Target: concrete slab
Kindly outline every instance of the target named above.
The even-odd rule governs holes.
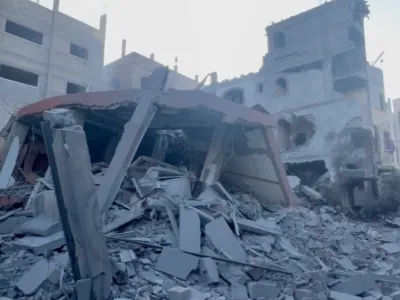
[[[348,294],[353,295],[359,295],[369,290],[373,289],[377,287],[375,280],[370,276],[366,275],[362,275],[360,276],[356,276],[351,278],[336,285],[331,288],[332,291]]]
[[[229,256],[230,259],[236,260],[242,262],[247,262],[247,256],[244,250],[224,219],[221,217],[205,225],[205,234],[210,240],[216,249]]]
[[[400,291],[398,291],[393,293],[389,296],[393,299],[391,300],[400,300]]]
[[[54,234],[47,237],[33,236],[26,236],[14,242],[14,245],[22,247],[25,249],[31,250],[34,254],[38,255],[62,247],[65,243],[63,232],[58,232]]]
[[[26,234],[30,234],[42,236],[48,236],[61,231],[62,227],[60,222],[55,222],[52,220],[54,219],[44,215],[40,215],[40,216],[34,218],[28,221],[21,226],[21,232]]]
[[[180,208],[179,227],[179,247],[181,251],[185,251],[193,253],[200,253],[201,249],[201,238],[200,217],[195,211],[187,209],[182,205]]]
[[[400,252],[400,245],[398,244],[391,243],[387,243],[382,245],[378,247],[386,252],[386,253],[391,254],[395,254]]]
[[[264,282],[249,282],[247,285],[248,295],[253,299],[266,298],[270,298],[275,299],[279,296],[280,292],[280,289],[275,284]]]
[[[344,257],[340,258],[335,258],[335,260],[339,265],[341,267],[345,270],[351,271],[352,270],[356,270],[357,268],[353,263],[348,257]]]
[[[198,267],[199,262],[199,258],[189,254],[183,252],[176,248],[164,248],[161,253],[157,261],[155,268],[159,271],[176,277],[184,280],[188,277],[190,273]]]
[[[122,250],[119,255],[122,263],[126,263],[138,260],[133,250]]]
[[[333,291],[332,291],[331,290],[329,297],[329,299],[334,300],[360,300],[363,298],[352,295],[339,292]]]
[[[220,283],[218,282],[220,281],[218,269],[216,262],[213,259],[209,258],[201,258],[200,261],[200,270],[207,280],[208,284]]]
[[[279,226],[272,222],[262,219],[257,220],[256,222],[251,220],[238,218],[237,223],[240,229],[244,231],[245,231],[262,235],[274,235],[274,236],[283,234],[282,233],[281,229]]]
[[[74,293],[76,297],[75,299],[79,300],[80,299],[90,299],[91,297],[92,280],[90,279],[83,279],[77,281],[74,286]]]
[[[12,233],[17,234],[21,234],[21,228],[27,221],[33,219],[25,216],[12,216],[1,222],[0,223],[0,234],[8,234]]]
[[[34,264],[29,271],[25,273],[17,283],[17,288],[22,291],[26,295],[33,295],[42,285],[49,277],[56,268],[55,265],[43,259]]]
[[[15,166],[19,152],[20,146],[19,137],[15,136],[13,139],[7,155],[1,169],[0,174],[0,189],[5,189],[9,186]]]

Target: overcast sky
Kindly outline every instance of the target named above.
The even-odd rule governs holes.
[[[193,78],[197,73],[201,78],[212,71],[218,71],[219,80],[226,79],[257,71],[261,65],[263,55],[267,52],[267,40],[265,34],[265,27],[275,21],[276,22],[316,6],[322,1],[318,0],[155,0],[61,0],[60,11],[98,28],[100,15],[104,13],[108,15],[106,50],[105,59],[107,63],[119,58],[121,51],[121,39],[127,38],[127,53],[135,51],[147,56],[154,52],[156,60],[171,67],[173,66],[175,57],[178,57],[178,66],[181,73]],[[400,97],[400,82],[397,82],[400,50],[399,34],[400,30],[400,20],[398,16],[400,0],[369,0],[371,13],[366,22],[368,60],[372,62],[384,51],[383,61],[375,64],[384,70],[386,89],[386,97],[395,98]],[[40,0],[40,4],[51,7],[53,0]]]

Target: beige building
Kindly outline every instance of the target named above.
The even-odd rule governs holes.
[[[122,46],[122,53],[121,58],[105,66],[104,74],[107,90],[114,90],[135,88],[139,89],[141,86],[141,80],[151,75],[155,68],[165,67],[163,65],[155,60],[154,53],[147,57],[135,52],[125,55],[126,43],[124,39]],[[198,78],[192,79],[179,73],[177,68],[175,65],[174,69],[169,72],[166,89],[172,88],[175,89],[186,89],[191,90],[198,86]]]
[[[101,90],[103,86],[102,77],[106,28],[106,15],[101,16],[99,30],[59,12],[60,0],[54,0],[53,11],[29,0],[0,0],[0,127],[2,127],[13,112],[24,105],[49,97],[71,93]]]

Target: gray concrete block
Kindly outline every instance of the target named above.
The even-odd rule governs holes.
[[[200,253],[201,249],[201,238],[200,217],[195,211],[187,209],[182,206],[180,207],[179,228],[179,246],[180,250],[189,252],[194,253]]]
[[[56,268],[54,264],[47,261],[43,259],[39,261],[31,267],[31,269],[26,272],[17,283],[17,288],[22,291],[26,295],[30,295],[34,294],[51,275]]]
[[[341,258],[335,258],[335,260],[339,265],[340,266],[345,270],[351,271],[352,270],[356,270],[356,268],[357,268],[349,258],[345,257]]]
[[[244,250],[224,219],[222,217],[208,223],[205,227],[205,233],[215,247],[220,251],[229,255],[230,259],[236,260],[242,262],[247,262],[247,256]]]
[[[168,300],[190,300],[191,298],[192,293],[190,288],[189,288],[177,286],[176,287],[170,288],[167,292],[167,296]]]
[[[335,291],[331,291],[329,297],[329,299],[334,300],[360,300],[363,298],[352,295]]]
[[[200,261],[200,270],[202,274],[206,277],[208,284],[219,283],[220,280],[219,275],[219,274],[216,262],[213,259],[209,258],[201,258]]]
[[[37,216],[44,215],[52,219],[54,222],[59,221],[59,213],[57,204],[55,194],[53,190],[47,190],[49,191],[44,191],[36,195],[36,196],[33,200],[33,208],[34,216]]]
[[[76,298],[74,299],[89,299],[91,298],[92,280],[93,279],[83,279],[77,281],[74,286],[74,293]]]
[[[177,278],[185,280],[188,276],[193,270],[197,269],[199,261],[199,258],[189,254],[183,252],[178,249],[174,248],[164,248],[158,259],[156,264],[155,269],[164,273],[177,277]]]
[[[21,227],[21,232],[27,234],[31,234],[41,236],[48,236],[56,233],[61,231],[62,230],[60,222],[54,222],[53,218],[44,215],[40,215],[24,223]]]
[[[386,253],[391,254],[395,254],[400,252],[400,245],[398,244],[391,243],[387,243],[382,245],[378,247],[386,252]]]
[[[62,247],[65,243],[63,232],[58,232],[54,234],[47,237],[33,236],[26,236],[14,242],[14,245],[22,247],[25,249],[31,250],[35,254],[41,254]]]
[[[230,295],[232,300],[244,300],[248,299],[248,295],[246,287],[243,285],[231,285],[230,290]]]
[[[252,299],[267,298],[272,298],[274,299],[278,297],[280,293],[280,289],[274,284],[269,283],[265,282],[249,282],[247,285],[248,294]]]
[[[138,260],[135,254],[132,250],[122,250],[119,255],[122,263],[126,263],[134,261]]]
[[[232,264],[220,262],[218,262],[218,266],[219,272],[221,277],[232,285],[243,285],[247,284],[250,280],[246,273],[243,272],[240,266]]]
[[[377,287],[376,283],[372,277],[367,275],[363,275],[361,276],[356,276],[351,278],[336,285],[331,288],[332,291],[348,294],[353,295],[359,295],[369,290],[373,289]]]
[[[311,290],[303,289],[296,289],[294,292],[294,299],[297,300],[312,300],[313,298],[313,292]]]

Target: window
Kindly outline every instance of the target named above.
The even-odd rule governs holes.
[[[282,77],[276,80],[276,95],[279,96],[284,96],[288,94],[288,84],[286,79]]]
[[[387,104],[383,95],[384,94],[379,94],[380,109],[384,111],[386,111],[387,107]]]
[[[86,60],[88,60],[88,49],[85,48],[81,46],[77,45],[73,43],[71,43],[70,46],[70,54],[83,59]]]
[[[282,32],[276,32],[273,37],[273,43],[274,49],[279,49],[285,47],[286,43],[286,41],[285,34]]]
[[[396,149],[395,150],[395,145],[391,137],[389,132],[385,130],[383,136],[384,142],[384,146],[385,152],[392,154],[394,153]]]
[[[5,65],[0,65],[0,77],[3,78],[13,81],[37,87],[38,85],[39,75],[34,73],[30,72],[20,69]]]
[[[43,41],[43,34],[37,31],[11,21],[7,20],[6,23],[5,31],[10,34],[18,37],[32,42],[37,44],[42,45]]]
[[[225,92],[225,93],[223,98],[235,103],[242,104],[244,103],[244,91],[240,88],[233,88]]]
[[[257,89],[258,93],[263,93],[263,89],[264,87],[263,83],[258,83],[257,85]]]
[[[86,86],[82,85],[75,84],[70,82],[67,82],[67,84],[66,93],[69,94],[81,93],[85,92],[86,88]]]

